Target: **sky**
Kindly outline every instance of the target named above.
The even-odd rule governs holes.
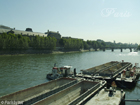
[[[34,32],[39,32],[44,33],[48,31],[48,30],[53,31],[59,31],[59,32],[62,36],[66,36],[76,38],[80,38],[85,40],[94,40],[101,39],[107,42],[109,42],[107,41],[119,43],[117,42],[126,43],[136,43],[140,44],[140,8],[139,3],[140,5],[140,0],[0,0],[0,25],[4,25],[19,30],[24,30],[27,28],[32,28]]]

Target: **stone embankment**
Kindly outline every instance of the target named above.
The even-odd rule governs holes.
[[[55,51],[47,50],[35,50],[31,48],[27,49],[29,50],[2,50],[0,51],[0,55],[12,55],[25,54],[53,54],[66,53],[71,53],[82,52],[95,51],[94,49],[88,50],[82,50],[84,49],[80,50],[53,50]]]

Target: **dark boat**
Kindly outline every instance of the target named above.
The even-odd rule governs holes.
[[[115,81],[116,81],[117,86],[121,88],[132,88],[136,85],[137,79],[137,74],[134,67],[132,68],[127,68],[126,70],[124,69],[122,73],[121,73],[117,76]]]
[[[46,78],[50,80],[59,79],[57,78],[66,77],[69,75],[73,75],[72,74],[71,70],[72,66],[65,66],[58,68],[59,67],[54,67],[53,66],[52,73],[47,74]]]

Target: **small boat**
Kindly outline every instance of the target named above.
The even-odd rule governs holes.
[[[66,77],[70,75],[72,75],[72,74],[71,70],[72,66],[64,66],[59,68],[54,66],[52,70],[52,73],[47,74],[46,78],[50,80],[52,80],[57,79],[62,77]]]
[[[135,85],[137,81],[137,74],[135,70],[135,68],[127,68],[127,70],[124,69],[122,73],[119,74],[116,78],[116,83],[118,87],[123,88],[133,88]]]

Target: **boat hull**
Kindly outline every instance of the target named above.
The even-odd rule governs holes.
[[[134,80],[129,81],[123,80],[116,80],[116,82],[115,80],[117,87],[126,89],[130,89],[134,87],[135,87],[137,80],[136,79]]]
[[[58,75],[54,76],[50,73],[51,74],[47,74],[46,78],[50,80],[52,80],[60,78],[60,76]]]

